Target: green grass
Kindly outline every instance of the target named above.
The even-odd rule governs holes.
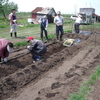
[[[18,42],[14,44],[14,48],[15,47],[25,46],[29,44],[27,41],[21,41],[23,42]],[[48,36],[49,40],[53,38],[56,38],[56,35],[54,34],[49,34]],[[46,41],[46,39],[47,38],[43,37],[43,41]],[[41,40],[40,38],[36,38],[36,39]]]
[[[18,38],[11,38],[10,35],[10,31],[9,20],[7,19],[5,20],[4,18],[0,17],[0,38],[4,38],[10,41],[16,42],[17,39],[19,42],[20,42],[25,40],[28,36],[32,36],[36,38],[39,38],[40,36],[40,24],[29,24],[27,21],[28,18],[31,18],[31,14],[30,13],[20,12],[22,13],[17,13],[18,17],[18,25],[22,25],[23,26],[18,26],[18,30],[17,35],[18,33]],[[72,33],[74,30],[74,21],[71,21],[70,19],[70,15],[66,15],[68,14],[62,16],[64,16],[64,23],[63,30],[64,28],[64,33]],[[48,35],[51,40],[52,36],[49,34],[53,34],[54,35],[56,31],[56,27],[54,23],[49,23],[47,31],[48,31]],[[90,31],[94,29],[95,27],[98,28],[100,27],[100,23],[96,23],[92,25],[81,25],[80,27],[81,31],[83,29],[90,29]]]
[[[79,91],[77,93],[71,94],[70,98],[68,99],[71,100],[86,100],[86,98],[92,88],[92,87],[96,81],[100,76],[100,65],[98,66],[97,67],[97,68],[95,72],[96,73],[93,73],[89,80],[84,83],[84,84],[80,86]]]
[[[27,41],[21,41],[23,42],[18,42],[14,44],[14,47],[25,46],[29,44]]]

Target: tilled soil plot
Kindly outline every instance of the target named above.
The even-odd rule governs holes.
[[[19,58],[16,58],[4,64],[0,67],[0,99],[3,100],[51,100],[66,100],[69,98],[70,94],[77,91],[80,84],[88,79],[89,75],[91,75],[95,69],[96,65],[100,64],[99,58],[100,60],[100,46],[99,48],[100,42],[99,34],[90,36],[79,34],[80,35],[72,34],[66,34],[65,37],[68,38],[77,39],[81,39],[81,42],[76,45],[73,44],[71,47],[66,47],[62,46],[63,42],[59,42],[53,41],[46,43],[48,51],[47,52],[44,57],[44,59],[34,64],[33,65],[31,56],[26,49],[15,50],[16,52],[11,55],[10,58],[16,56]],[[17,95],[13,95],[13,94],[17,92]],[[23,52],[27,54],[23,55]],[[22,54],[22,56],[19,56],[19,54]],[[20,93],[20,91],[21,87],[22,89]],[[32,82],[31,83],[31,84],[28,83]]]

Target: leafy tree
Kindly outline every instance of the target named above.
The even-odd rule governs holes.
[[[18,10],[18,8],[17,4],[16,4],[13,2],[9,2],[9,0],[0,0],[0,13],[3,14],[4,18],[6,18],[6,17],[11,11],[11,9],[15,9]]]

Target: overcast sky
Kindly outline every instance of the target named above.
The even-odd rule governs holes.
[[[12,1],[16,4],[18,4],[18,11],[21,12],[19,11],[24,12],[30,12],[36,8],[37,7],[52,7],[56,10],[54,11],[61,11],[61,13],[68,14],[74,14],[79,12],[79,8],[83,8],[87,7],[92,8],[90,7],[95,8],[95,13],[99,15],[100,15],[100,0],[9,0],[9,2],[13,2]]]

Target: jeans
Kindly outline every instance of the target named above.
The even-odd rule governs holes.
[[[63,26],[62,25],[58,26],[56,24],[56,36],[58,40],[59,36],[60,35],[60,39],[62,39],[63,33]],[[60,34],[59,33],[60,30]]]
[[[46,39],[48,40],[48,37],[47,30],[44,29],[46,28],[41,28],[41,32],[40,36],[43,41],[43,31],[44,31]]]
[[[74,25],[75,33],[79,33],[80,30],[79,29],[80,24],[79,23],[75,23]]]

